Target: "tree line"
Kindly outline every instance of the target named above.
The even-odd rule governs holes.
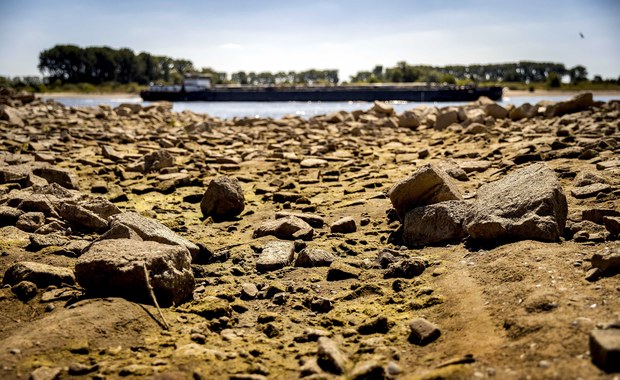
[[[353,83],[403,82],[422,82],[455,83],[459,81],[482,82],[505,82],[538,83],[545,82],[555,77],[560,78],[568,75],[571,83],[577,83],[587,80],[587,71],[585,67],[580,65],[567,69],[564,64],[551,62],[541,62],[523,61],[512,63],[437,66],[423,65],[410,65],[402,60],[393,67],[376,66],[370,71],[360,71],[350,78]]]
[[[312,69],[304,71],[254,72],[237,71],[229,74],[206,67],[199,69],[189,59],[177,59],[165,56],[159,56],[144,52],[137,53],[127,48],[114,49],[109,47],[80,47],[73,45],[57,45],[40,53],[38,67],[45,77],[45,84],[71,84],[86,83],[96,85],[104,83],[135,84],[144,85],[153,83],[162,84],[177,84],[182,82],[184,75],[191,73],[211,74],[213,84],[264,85],[277,86],[303,84],[337,85],[340,81],[338,70],[320,70]],[[576,84],[587,80],[587,69],[581,65],[570,68],[561,63],[524,61],[510,63],[436,66],[426,65],[411,65],[402,61],[391,67],[376,66],[371,70],[358,72],[349,78],[349,83],[425,82],[454,84],[468,82],[494,82],[547,83],[558,87],[562,78],[568,76],[571,83]],[[13,78],[13,80],[32,86],[40,85],[35,77]],[[604,80],[599,76],[595,76],[593,82],[620,83],[620,78]],[[0,76],[0,82],[9,80]]]
[[[129,48],[114,49],[107,47],[89,47],[83,48],[73,45],[57,45],[40,53],[38,68],[47,77],[49,82],[70,83],[84,83],[99,84],[107,82],[148,84],[153,83],[169,84],[174,83],[181,83],[184,75],[190,73],[210,74],[215,84],[263,85],[310,84],[335,84],[339,83],[338,70],[318,70],[314,69],[298,72],[249,72],[241,71],[233,73],[230,77],[224,72],[219,72],[208,67],[198,70],[190,60],[184,59],[176,59],[165,56],[158,56],[143,52],[136,54]]]

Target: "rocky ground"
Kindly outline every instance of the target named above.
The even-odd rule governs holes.
[[[69,378],[244,379],[617,379],[620,375],[620,242],[620,101],[597,103],[586,93],[566,102],[504,107],[483,99],[464,107],[419,107],[396,115],[388,104],[376,103],[372,109],[303,118],[221,120],[207,115],[172,112],[170,104],[105,106],[78,109],[0,90],[0,273],[4,286],[0,291],[0,378],[45,379]]]

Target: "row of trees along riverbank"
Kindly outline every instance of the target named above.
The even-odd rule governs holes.
[[[107,47],[89,47],[83,48],[73,45],[57,45],[40,53],[38,67],[44,77],[20,77],[12,78],[0,77],[0,86],[5,86],[43,92],[49,90],[64,90],[84,92],[103,91],[135,92],[149,84],[180,84],[185,74],[193,73],[210,74],[215,84],[268,85],[282,86],[299,84],[308,85],[319,84],[332,86],[341,82],[337,70],[320,70],[265,72],[235,72],[230,75],[207,67],[198,70],[190,60],[153,55],[145,52],[135,53],[129,48],[114,49]],[[571,89],[592,86],[607,89],[620,88],[620,79],[604,79],[597,75],[589,82],[586,67],[579,65],[568,69],[562,63],[522,61],[513,63],[437,66],[423,65],[411,65],[403,61],[391,67],[375,66],[372,70],[357,72],[347,83],[431,82],[436,83],[461,84],[469,83],[502,84],[516,89],[537,88],[558,88],[569,82]]]

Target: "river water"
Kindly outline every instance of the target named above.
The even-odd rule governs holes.
[[[306,118],[342,110],[348,111],[359,110],[366,110],[372,107],[372,103],[368,102],[173,102],[173,110],[178,112],[188,110],[197,113],[203,113],[222,118],[245,117],[263,117],[280,118],[286,115],[296,115]],[[143,101],[140,97],[89,96],[68,97],[49,95],[43,95],[42,99],[53,99],[67,106],[78,107],[91,107],[103,104],[115,107],[122,103],[139,103],[143,105],[151,104]],[[558,101],[569,99],[570,95],[554,96],[531,96],[505,97],[498,103],[520,105],[527,102],[533,104],[543,100]],[[422,105],[442,107],[452,105],[463,105],[469,102],[407,102],[398,101],[390,102],[398,113]],[[593,97],[599,101],[607,101],[620,98],[620,96],[603,95]]]

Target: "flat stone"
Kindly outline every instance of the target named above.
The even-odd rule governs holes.
[[[301,219],[293,216],[289,216],[287,217],[263,222],[253,233],[253,238],[257,238],[271,235],[280,239],[291,240],[299,239],[306,240],[311,240],[313,236],[314,232],[313,228],[307,223]]]
[[[256,267],[257,271],[262,272],[277,270],[282,268],[291,264],[294,256],[294,245],[292,242],[272,241],[265,245],[256,263]]]
[[[335,262],[336,256],[330,252],[320,249],[306,248],[299,252],[295,260],[294,267],[309,267],[330,266],[334,260]]]
[[[581,199],[594,197],[600,193],[607,193],[611,191],[611,185],[604,183],[593,183],[593,184],[580,187],[576,187],[571,190],[571,195],[576,198]]]
[[[590,333],[589,344],[590,355],[593,363],[603,370],[609,373],[620,372],[620,328],[609,328],[607,329],[602,329],[594,330]]]
[[[83,254],[77,260],[75,271],[78,283],[85,289],[86,293],[97,296],[117,296],[142,302],[151,303],[144,271],[145,264],[149,275],[149,280],[158,301],[162,305],[179,304],[191,297],[194,289],[194,278],[190,267],[191,257],[185,246],[164,244],[153,241],[139,241],[127,239],[113,239],[96,242]]]
[[[407,212],[414,208],[450,200],[462,200],[461,193],[450,177],[438,167],[432,164],[428,164],[421,167],[417,170],[409,177],[398,182],[388,191],[388,195],[401,220],[403,220]]]
[[[3,280],[3,284],[14,285],[22,281],[29,281],[41,288],[45,288],[51,285],[60,286],[64,284],[73,285],[75,282],[75,277],[72,270],[67,268],[32,262],[23,261],[14,264],[9,267],[4,274]]]
[[[450,241],[458,240],[464,237],[463,222],[469,211],[470,205],[462,201],[447,201],[425,206],[415,208],[406,214],[404,222],[402,239],[405,245],[410,246],[421,246]]]
[[[156,220],[150,219],[133,212],[126,212],[120,214],[114,215],[110,217],[110,229],[120,224],[127,226],[133,230],[145,241],[153,241],[165,244],[184,246],[194,258],[198,255],[200,250],[197,245],[182,237]]]
[[[337,375],[342,374],[346,371],[349,365],[349,360],[342,352],[334,341],[327,337],[320,337],[318,340],[317,357],[317,361],[319,365],[323,370]]]
[[[466,232],[473,238],[477,240],[518,239],[531,239],[547,241],[557,241],[563,234],[568,211],[567,201],[562,188],[555,173],[542,163],[531,165],[508,175],[498,181],[486,184],[480,187],[477,192],[477,197],[464,223]]]
[[[306,158],[300,162],[300,167],[305,168],[313,168],[324,167],[328,165],[328,161],[323,159],[313,158]]]
[[[409,325],[411,332],[409,336],[409,342],[418,345],[423,346],[427,345],[431,343],[440,337],[441,333],[440,329],[437,326],[423,318],[416,318],[409,322]]]

